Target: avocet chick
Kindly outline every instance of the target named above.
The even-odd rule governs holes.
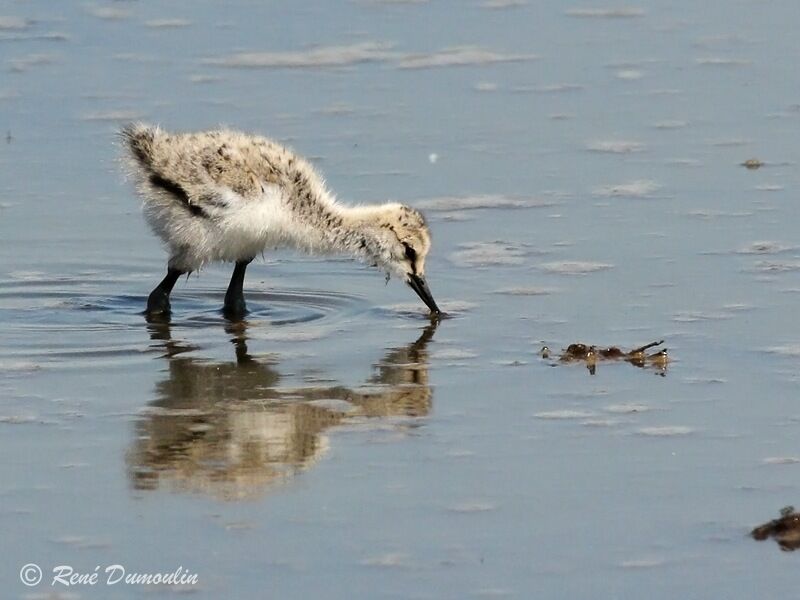
[[[316,254],[348,254],[403,278],[435,315],[440,312],[425,281],[425,261],[432,241],[423,215],[411,207],[393,203],[351,207],[338,203],[310,164],[292,151],[267,138],[224,129],[193,133],[170,133],[148,124],[127,124],[120,134],[131,158],[132,171],[144,200],[144,214],[150,226],[169,250],[168,273],[148,297],[147,314],[153,315],[170,313],[169,295],[178,278],[216,260],[236,263],[225,297],[223,313],[235,321],[247,313],[242,287],[247,265],[267,248],[290,247]]]

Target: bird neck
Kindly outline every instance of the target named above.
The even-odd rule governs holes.
[[[331,248],[334,252],[350,254],[362,259],[373,260],[380,254],[380,233],[379,216],[382,208],[377,205],[355,206],[336,205],[339,218],[338,226],[332,228],[327,232],[331,242]]]
[[[381,215],[390,205],[347,206],[339,204],[310,166],[300,160],[288,174],[286,186],[289,190],[289,204],[294,215],[296,224],[300,225],[299,235],[295,236],[295,243],[313,253],[349,254],[368,262],[386,263],[386,259],[382,241]]]
[[[324,188],[310,197],[298,197],[294,203],[296,217],[308,230],[300,233],[302,240],[298,240],[309,252],[331,254],[349,254],[364,260],[373,260],[379,253],[379,216],[382,209],[381,205],[351,206],[340,204]]]

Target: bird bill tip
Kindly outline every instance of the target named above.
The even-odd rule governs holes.
[[[434,299],[424,278],[410,273],[407,280],[408,285],[413,289],[430,310],[432,314],[437,316],[442,314]]]

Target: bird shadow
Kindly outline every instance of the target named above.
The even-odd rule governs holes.
[[[316,464],[330,445],[326,433],[335,426],[367,423],[373,419],[391,419],[393,426],[408,433],[420,425],[418,419],[430,414],[433,393],[428,374],[428,347],[440,322],[434,319],[411,344],[391,349],[372,365],[373,373],[360,386],[348,387],[326,377],[316,377],[317,383],[295,387],[282,385],[282,376],[276,367],[276,360],[253,356],[248,349],[248,322],[229,322],[224,325],[233,347],[233,360],[221,362],[195,356],[196,346],[175,337],[169,320],[148,322],[149,337],[160,347],[167,364],[166,376],[156,384],[155,396],[135,425],[135,435],[127,454],[127,473],[132,489],[143,491],[162,488],[206,494],[226,501],[256,497]]]

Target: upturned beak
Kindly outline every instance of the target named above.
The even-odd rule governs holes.
[[[441,313],[432,295],[424,278],[414,274],[408,274],[407,284],[412,288],[427,306],[433,314],[438,315]]]

